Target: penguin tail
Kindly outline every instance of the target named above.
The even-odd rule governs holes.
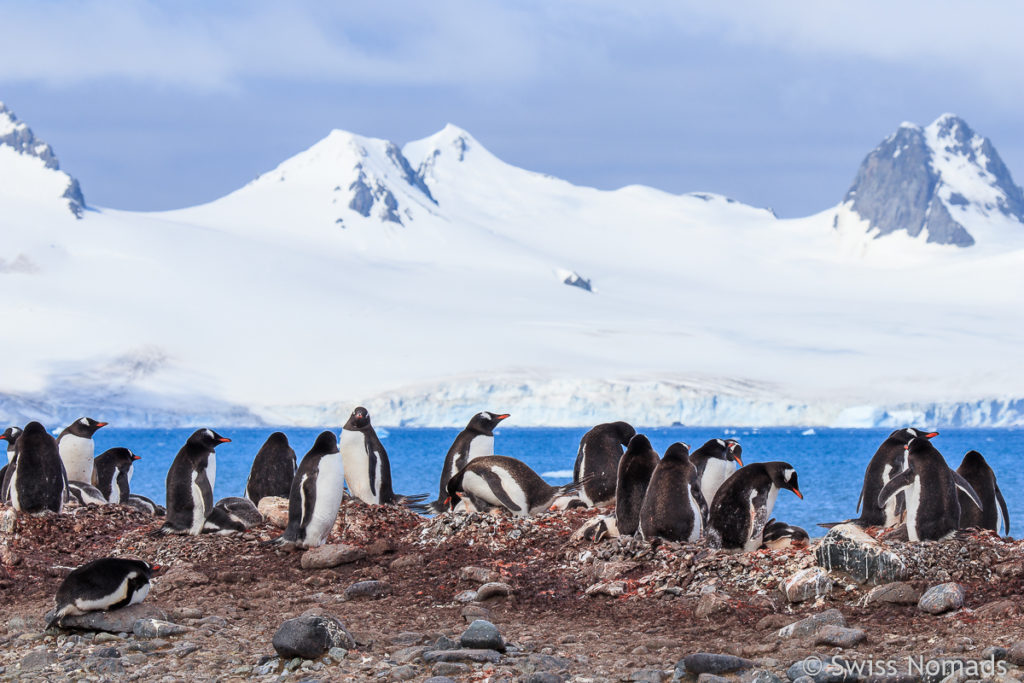
[[[436,500],[423,506],[428,514],[440,514],[446,511],[447,507],[444,501],[440,499]]]
[[[169,535],[182,535],[187,533],[187,530],[181,530],[175,529],[165,523],[156,529],[149,532],[148,536],[152,538],[156,538]]]
[[[559,487],[556,487],[557,496],[565,496],[575,494],[596,476],[592,474],[586,476],[581,479]]]
[[[430,509],[430,504],[426,504],[421,502],[427,498],[429,494],[418,494],[409,496],[405,495],[397,495],[395,498],[395,503],[417,514],[427,514]]]

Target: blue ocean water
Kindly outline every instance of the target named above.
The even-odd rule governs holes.
[[[866,464],[892,429],[708,428],[674,427],[642,429],[660,454],[674,441],[683,441],[695,448],[711,438],[728,437],[737,439],[743,447],[743,462],[785,460],[797,469],[803,500],[786,491],[780,493],[773,516],[802,527],[815,537],[825,532],[815,524],[854,517]],[[1024,524],[1024,472],[1020,467],[1020,455],[1024,453],[1024,429],[948,429],[932,440],[954,470],[969,449],[980,451],[996,472],[1013,524]],[[439,476],[447,449],[460,430],[440,428],[382,428],[377,430],[391,461],[395,492],[406,494],[425,493],[437,496]],[[126,446],[142,457],[136,464],[131,490],[164,503],[166,473],[177,452],[193,429],[122,429],[106,427],[96,433],[97,454],[113,446]],[[580,437],[587,431],[583,428],[503,428],[496,431],[495,453],[520,458],[554,485],[570,482]],[[216,498],[243,495],[252,460],[273,428],[214,429],[233,441],[217,448]],[[283,428],[300,461],[322,429]]]

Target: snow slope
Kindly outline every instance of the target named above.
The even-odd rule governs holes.
[[[1016,360],[1024,335],[1017,293],[1024,282],[1024,238],[997,220],[970,224],[978,244],[965,250],[896,232],[879,239],[847,204],[800,220],[787,220],[714,194],[673,195],[637,185],[606,193],[507,165],[458,127],[450,126],[430,137],[404,146],[337,130],[239,190],[210,204],[169,212],[86,211],[79,220],[27,175],[0,212],[0,236],[29,268],[0,267],[0,386],[0,418],[14,423],[45,415],[64,421],[87,411],[120,424],[339,424],[357,403],[368,405],[377,424],[461,425],[479,408],[512,412],[516,424],[586,425],[617,418],[640,424],[797,424],[863,426],[918,419],[951,425],[1024,425],[1024,370]],[[574,277],[590,282],[590,290],[565,284]]]

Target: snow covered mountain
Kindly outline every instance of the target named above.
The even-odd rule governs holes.
[[[998,234],[1013,230],[1024,231],[1024,192],[1017,186],[989,139],[976,134],[963,120],[953,114],[945,114],[925,128],[906,122],[867,156],[862,164],[852,186],[844,199],[843,207],[868,223],[873,236],[880,237],[902,230],[912,237],[924,234],[928,242],[966,247],[975,244],[977,238],[998,239]]]
[[[403,146],[338,130],[235,192],[208,204],[169,212],[143,213],[91,208],[77,221],[53,176],[22,175],[23,151],[0,159],[0,178],[19,178],[16,196],[0,195],[0,235],[21,266],[0,268],[0,420],[63,422],[87,412],[119,424],[340,424],[357,403],[369,406],[376,424],[459,425],[480,408],[512,412],[516,424],[585,425],[617,418],[640,424],[868,425],[899,424],[1024,425],[1024,367],[1016,361],[1024,334],[1024,317],[1016,297],[1024,281],[1024,232],[1018,229],[1012,184],[968,183],[970,156],[994,178],[1009,178],[991,147],[960,126],[932,125],[922,132],[934,173],[931,205],[945,207],[977,245],[965,250],[928,240],[940,230],[928,222],[913,236],[901,230],[879,233],[860,212],[868,181],[846,203],[813,216],[790,221],[711,193],[675,195],[638,185],[604,192],[505,164],[457,126]],[[894,147],[888,157],[923,156],[925,150]],[[950,158],[936,156],[942,138]],[[39,156],[30,161],[53,175]]]

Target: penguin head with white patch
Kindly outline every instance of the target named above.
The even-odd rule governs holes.
[[[793,547],[806,547],[809,542],[809,536],[805,530],[796,526],[792,526],[771,518],[763,530],[762,542],[765,547],[778,550]]]
[[[216,446],[232,441],[231,439],[221,436],[213,430],[209,428],[202,428],[197,430],[191,435],[187,441],[187,445],[202,449],[208,452],[212,452]]]
[[[69,425],[66,431],[76,436],[87,438],[91,438],[94,433],[99,429],[107,425],[107,422],[101,422],[89,417],[82,417]]]
[[[9,426],[0,436],[0,440],[4,440],[9,442],[9,444],[13,446],[17,441],[23,430],[15,426]]]
[[[804,498],[798,487],[798,477],[795,469],[789,463],[783,462],[766,462],[764,465],[771,480],[777,488],[790,490],[799,498]]]
[[[109,454],[112,458],[118,471],[123,472],[127,472],[136,460],[140,460],[142,457],[135,454],[127,448],[119,447],[109,449],[104,454]]]
[[[741,459],[742,448],[738,441],[734,439],[726,439],[724,442],[726,453],[726,458],[731,461],[735,461],[739,467],[743,467],[743,463]]]
[[[361,431],[371,427],[370,417],[366,408],[359,406],[351,414],[349,418],[343,427],[344,430],[355,431]]]
[[[896,430],[890,434],[889,438],[894,439],[903,444],[909,444],[911,440],[917,438],[930,439],[940,434],[935,431],[929,432],[915,428],[909,427]]]
[[[487,411],[483,411],[473,416],[468,424],[466,429],[487,436],[492,436],[494,428],[503,420],[509,417],[509,414],[495,414]]]

